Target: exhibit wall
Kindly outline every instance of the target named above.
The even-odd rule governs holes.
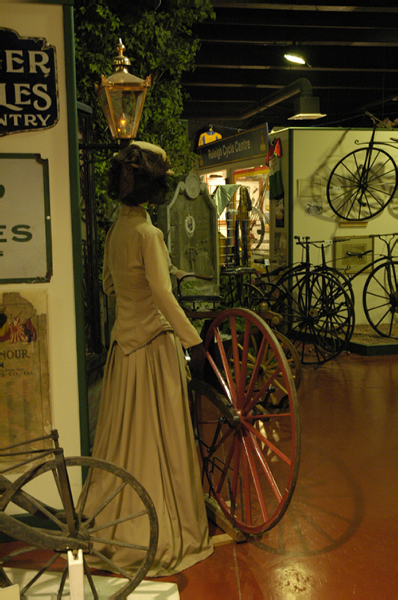
[[[85,454],[85,413],[84,325],[82,300],[81,237],[80,232],[76,93],[74,82],[73,8],[71,3],[0,2],[0,25],[3,35],[0,98],[0,295],[0,378],[2,388],[2,414],[1,433],[3,445],[47,433],[53,428],[58,429],[62,446],[68,456]]]
[[[327,199],[327,186],[330,175],[336,164],[348,154],[357,149],[366,147],[371,137],[372,129],[296,128],[282,130],[277,133],[282,142],[283,152],[281,163],[285,192],[286,205],[289,212],[288,238],[290,263],[300,260],[302,256],[302,248],[295,243],[294,236],[308,236],[313,240],[331,240],[347,236],[359,247],[367,247],[371,245],[370,235],[398,232],[398,197],[396,193],[389,203],[379,214],[363,221],[350,221],[340,217],[333,212]],[[362,307],[362,291],[368,272],[364,272],[353,280],[355,303],[356,324],[368,323]],[[391,141],[396,135],[392,129],[377,128],[375,140],[393,145],[381,146],[398,164],[398,145]],[[336,244],[330,244],[325,247],[326,260],[337,267],[342,264],[335,258]],[[385,249],[382,242],[376,238],[374,242],[374,259]],[[314,248],[311,253],[311,261],[316,264],[321,263],[321,250]],[[271,205],[271,211],[275,208]]]

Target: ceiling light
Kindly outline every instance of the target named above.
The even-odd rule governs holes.
[[[306,64],[306,62],[301,56],[293,54],[284,54],[284,58],[285,58],[291,62],[297,63],[300,64]]]
[[[311,96],[299,96],[294,102],[294,115],[288,118],[290,120],[315,120],[326,116],[326,114],[321,114],[319,107],[319,98]]]

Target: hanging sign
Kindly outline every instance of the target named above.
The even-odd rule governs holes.
[[[266,124],[257,128],[239,133],[231,137],[222,139],[207,145],[198,146],[196,152],[199,156],[199,168],[216,167],[248,158],[264,157],[264,162],[268,149],[268,129]]]
[[[55,47],[47,44],[45,38],[34,38],[20,37],[16,31],[5,28],[0,28],[0,136],[14,133],[47,129],[54,126],[58,122],[59,112]]]

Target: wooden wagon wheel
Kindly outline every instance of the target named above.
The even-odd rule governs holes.
[[[196,386],[195,416],[194,423],[209,493],[213,495],[227,518],[241,531],[251,534],[261,533],[277,524],[287,509],[293,493],[298,473],[300,448],[300,434],[296,388],[286,357],[275,335],[269,327],[258,315],[247,309],[233,308],[222,312],[211,324],[205,339],[209,370],[206,374],[206,381],[214,384],[206,389],[206,385]],[[271,370],[264,369],[263,362],[267,362],[272,351],[274,366]]]
[[[99,598],[92,572],[101,568],[121,575],[124,579],[115,578],[115,590],[110,597],[119,599],[126,598],[144,578],[152,563],[157,548],[158,526],[156,512],[152,501],[144,488],[131,474],[111,463],[88,457],[66,457],[65,462],[72,494],[78,480],[82,478],[82,468],[88,473],[83,491],[74,498],[75,516],[74,520],[76,535],[71,536],[61,498],[55,460],[50,460],[22,475],[12,484],[2,476],[0,480],[0,530],[17,540],[25,542],[26,546],[17,549],[1,559],[2,567],[19,566],[12,560],[24,554],[30,561],[38,553],[37,561],[42,562],[43,548],[52,553],[47,562],[20,592],[22,598],[40,576],[54,568],[55,561],[60,557],[63,570],[57,597],[61,597],[68,592],[67,578],[68,566],[64,559],[68,551],[82,549],[85,575],[89,592],[95,598]],[[94,498],[94,503],[87,512],[86,504],[88,484],[95,479],[100,482],[105,471],[110,486],[105,499]],[[130,512],[120,521],[103,521],[100,526],[96,525],[96,517],[103,511],[128,500]],[[134,566],[127,570],[114,563],[111,557],[114,547],[123,547],[129,552]],[[44,498],[55,498],[54,506],[50,506],[29,493],[31,481],[40,476],[42,480]],[[14,512],[13,506],[23,510],[24,516],[31,520],[18,520],[4,512],[7,508]],[[123,522],[123,529],[129,528],[129,540],[118,535],[118,523]],[[0,586],[5,587],[12,584],[1,568]]]

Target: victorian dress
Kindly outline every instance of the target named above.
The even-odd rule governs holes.
[[[106,239],[103,275],[103,288],[107,295],[116,295],[116,315],[104,375],[102,394],[92,456],[111,462],[129,471],[144,487],[154,503],[159,524],[159,537],[156,555],[148,576],[155,577],[176,573],[208,557],[214,550],[209,536],[206,513],[187,396],[187,367],[182,345],[187,348],[201,343],[201,339],[172,294],[169,270],[169,257],[162,232],[148,221],[145,208],[122,205],[119,217],[110,230]],[[131,550],[115,546],[103,551],[115,564],[127,569],[135,560]],[[96,525],[101,524],[101,518],[106,518],[106,523],[119,518],[133,510],[126,490],[119,509],[102,513],[96,517]],[[108,495],[112,484],[103,473],[90,483],[89,499]],[[133,532],[124,523],[117,525],[117,536],[132,542]]]

